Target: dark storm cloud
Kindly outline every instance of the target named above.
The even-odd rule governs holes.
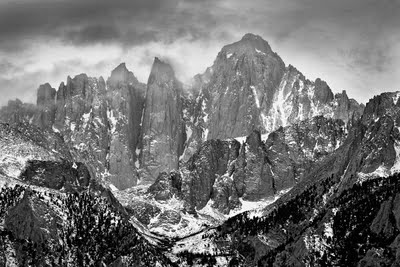
[[[250,1],[234,0],[0,0],[0,84],[15,88],[15,93],[30,90],[53,75],[63,76],[74,75],[78,65],[80,71],[108,70],[107,66],[127,60],[126,55],[137,58],[150,69],[154,56],[169,58],[183,72],[195,69],[192,65],[200,65],[204,69],[211,65],[219,49],[224,45],[240,39],[247,31],[261,35],[284,60],[287,64],[292,63],[311,78],[321,77],[331,82],[337,90],[370,87],[389,76],[400,77],[393,71],[400,62],[399,42],[400,38],[399,28],[400,0],[336,0],[332,1],[310,0],[254,0]],[[90,56],[95,58],[107,48],[107,58],[102,57],[89,63],[86,56],[75,52],[92,46],[100,52]],[[47,43],[69,49],[52,50],[51,60],[46,50]],[[378,84],[388,90],[398,89],[390,87],[400,82],[399,78],[389,84]],[[358,79],[363,82],[358,84],[351,82]],[[36,45],[43,49],[36,53]],[[214,52],[204,56],[206,50]],[[114,48],[121,51],[109,52]],[[36,64],[28,61],[41,61]],[[2,96],[5,87],[0,89]],[[366,94],[361,94],[365,101]],[[139,63],[133,71],[137,71]]]
[[[132,1],[124,0],[87,0],[83,1],[79,0],[68,1],[64,0],[37,0],[35,1],[12,1],[0,3],[0,44],[8,45],[14,43],[24,42],[29,44],[30,39],[35,38],[61,39],[66,42],[70,42],[77,45],[104,42],[120,42],[124,44],[134,45],[152,41],[162,41],[190,34],[194,38],[200,38],[206,35],[205,26],[214,20],[205,14],[201,17],[202,23],[197,22],[195,27],[191,22],[197,17],[193,15],[198,10],[179,10],[181,3],[194,6],[207,1],[155,0],[136,0]],[[208,3],[209,8],[214,1]]]
[[[349,68],[354,69],[360,67],[369,72],[377,72],[381,73],[387,71],[392,65],[393,61],[390,55],[390,49],[388,45],[360,45],[362,46],[352,48],[347,50],[339,50],[339,54],[345,59]]]

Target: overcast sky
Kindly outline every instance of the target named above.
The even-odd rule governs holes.
[[[155,56],[167,60],[173,65],[179,79],[186,81],[212,64],[218,52],[224,45],[238,40],[247,32],[258,34],[270,43],[273,50],[279,54],[287,65],[292,64],[308,78],[313,80],[318,77],[325,79],[335,93],[346,89],[349,96],[365,103],[374,95],[386,91],[400,90],[400,0],[255,0],[249,1],[235,0],[45,0],[0,0],[0,106],[17,97],[26,102],[35,102],[36,90],[41,83],[50,82],[55,89],[68,75],[73,76],[80,73],[107,78],[113,68],[124,61],[141,82],[146,82]]]

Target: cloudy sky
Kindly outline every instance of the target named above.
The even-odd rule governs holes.
[[[91,76],[103,76],[107,78],[114,67],[124,61],[140,80],[146,83],[154,56],[168,60],[174,67],[179,79],[186,81],[212,64],[218,52],[224,45],[238,40],[248,31],[262,36],[283,59],[285,63],[294,65],[310,79],[320,77],[328,82],[334,92],[347,90],[349,95],[364,103],[372,96],[381,92],[400,90],[400,0],[253,0],[249,1],[235,0],[67,0],[0,0],[0,106],[17,97],[26,102],[34,102],[36,91],[40,83],[49,82],[57,89],[60,82],[71,76],[84,72]]]

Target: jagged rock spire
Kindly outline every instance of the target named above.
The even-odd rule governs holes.
[[[141,162],[146,171],[146,177],[143,182],[153,182],[161,171],[169,171],[178,168],[179,157],[182,152],[185,139],[181,97],[182,87],[181,83],[175,78],[174,72],[171,66],[157,58],[155,58],[147,85],[147,89],[142,131],[143,135],[143,146]]]

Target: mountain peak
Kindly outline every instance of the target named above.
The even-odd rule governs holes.
[[[263,40],[262,37],[261,37],[258,35],[251,33],[246,33],[242,38],[242,40],[256,40],[260,39]]]
[[[246,33],[242,38],[242,39],[234,43],[225,46],[221,51],[224,56],[230,57],[231,54],[240,55],[246,54],[247,55],[265,55],[273,53],[271,48],[267,41],[266,41],[261,37],[257,35],[250,33]]]
[[[54,104],[56,96],[56,89],[51,87],[52,86],[48,83],[47,83],[40,85],[37,91],[37,105],[39,106],[44,105],[48,103],[50,103]]]
[[[137,82],[137,80],[133,73],[134,72],[129,71],[124,62],[122,63],[120,63],[111,73],[111,75],[109,81],[113,83],[124,82]]]
[[[120,73],[129,72],[129,71],[126,66],[126,63],[124,62],[120,63],[112,72],[113,74],[113,72]]]
[[[171,65],[161,60],[157,57],[155,57],[152,67],[148,83],[150,83],[155,80],[154,79],[158,80],[162,82],[165,82],[175,78],[175,74],[173,69]]]

